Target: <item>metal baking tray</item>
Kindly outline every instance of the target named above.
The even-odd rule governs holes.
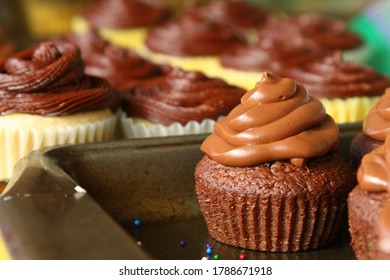
[[[238,259],[241,252],[245,252],[247,259],[354,259],[354,255],[350,247],[347,226],[342,230],[339,238],[330,246],[316,250],[296,253],[273,253],[245,250],[222,244],[210,237],[201,214],[194,189],[194,171],[196,164],[202,156],[200,145],[207,135],[197,135],[148,139],[128,140],[90,144],[60,146],[34,151],[18,162],[13,175],[0,198],[0,233],[11,259],[198,259],[206,256],[205,245],[209,242],[221,259]],[[348,149],[351,138],[361,130],[361,123],[340,126],[341,141],[340,154],[348,161]],[[133,225],[135,218],[142,222],[138,227]],[[181,241],[185,242],[185,246],[180,246]]]

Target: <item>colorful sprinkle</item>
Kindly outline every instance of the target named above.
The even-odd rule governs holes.
[[[133,223],[135,227],[140,227],[141,225],[141,221],[139,219],[135,219]]]
[[[212,245],[208,243],[206,244],[206,248],[211,248],[212,250]]]
[[[201,261],[202,260],[208,260],[208,258],[206,257],[202,257]]]
[[[213,254],[212,253],[212,248],[207,248],[206,250],[206,254],[209,255]]]
[[[142,246],[142,242],[141,241],[137,241],[136,244],[137,246],[141,247]]]
[[[241,261],[242,260],[246,260],[246,255],[242,253],[241,253],[239,257]]]
[[[215,254],[214,257],[215,260],[219,260],[220,258],[221,257],[217,254]]]
[[[180,246],[183,247],[185,246],[185,241],[180,241]]]

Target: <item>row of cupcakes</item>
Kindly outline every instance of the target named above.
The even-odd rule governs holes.
[[[344,21],[315,14],[304,14],[292,16],[281,16],[251,5],[244,1],[212,1],[208,4],[191,8],[176,18],[169,17],[165,6],[149,6],[141,1],[118,1],[98,1],[85,9],[74,25],[75,32],[86,32],[87,26],[97,29],[103,37],[115,44],[129,48],[157,63],[165,63],[188,70],[198,70],[212,77],[219,77],[232,84],[248,90],[252,88],[261,77],[261,73],[265,71],[292,78],[304,84],[312,95],[320,98],[329,114],[339,123],[346,123],[363,121],[366,115],[390,83],[388,78],[369,67],[362,64],[364,58],[370,51],[356,34],[349,31]],[[147,17],[138,20],[141,10],[150,9]],[[135,16],[123,20],[125,13]]]
[[[211,235],[222,242],[245,248],[270,251],[298,251],[318,248],[329,244],[336,238],[347,208],[347,196],[356,184],[353,170],[334,153],[338,146],[339,137],[337,125],[317,98],[310,96],[303,85],[287,78],[280,78],[266,72],[253,89],[248,91],[229,85],[222,80],[210,78],[199,72],[192,72],[168,66],[156,65],[129,50],[112,45],[91,33],[96,50],[86,52],[72,44],[61,41],[44,42],[35,47],[13,55],[1,61],[0,90],[0,127],[2,163],[1,177],[7,178],[11,175],[13,164],[22,156],[34,149],[57,144],[82,143],[113,139],[115,125],[120,104],[124,104],[123,120],[142,123],[143,131],[150,129],[145,119],[150,119],[150,125],[160,127],[159,136],[167,135],[160,131],[167,131],[167,123],[174,121],[179,127],[198,116],[203,120],[213,113],[206,130],[188,133],[214,132],[201,147],[207,155],[199,164],[196,173],[196,187],[201,207]],[[381,191],[385,194],[369,196],[382,207],[388,199],[387,188],[382,186],[373,190]],[[156,71],[140,71],[140,77],[132,71],[121,80],[119,75],[125,75],[129,65],[138,65],[140,70],[151,69]],[[387,216],[375,215],[373,221],[386,221],[379,227],[387,233]],[[86,75],[84,71],[92,71],[95,75],[105,77],[115,88],[103,79]],[[382,110],[381,116],[386,116],[386,110],[379,101],[374,110]],[[141,73],[154,73],[151,78]],[[197,121],[194,126],[201,127],[201,122]],[[388,90],[381,100],[388,98]],[[215,120],[227,114],[214,125]],[[137,127],[131,123],[127,127]],[[351,234],[355,232],[351,224]]]
[[[228,84],[221,79],[210,78],[200,72],[183,70],[176,67],[155,64],[131,51],[111,44],[91,32],[88,36],[66,38],[42,42],[28,49],[12,55],[0,61],[0,150],[1,158],[0,179],[10,178],[16,162],[31,151],[43,147],[61,144],[85,143],[117,139],[207,133],[212,131],[215,120],[224,115],[238,104],[245,90]]]

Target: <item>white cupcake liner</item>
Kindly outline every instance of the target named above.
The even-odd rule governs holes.
[[[23,157],[34,150],[55,145],[88,143],[100,141],[105,141],[113,139],[115,130],[116,120],[116,116],[112,115],[103,119],[84,124],[72,125],[66,125],[55,127],[47,127],[43,126],[39,128],[35,127],[28,128],[24,127],[4,127],[0,126],[0,180],[8,180],[12,175],[14,165]]]
[[[141,121],[137,121],[133,118],[125,116],[127,115],[123,111],[120,121],[122,132],[125,138],[138,138],[161,137],[172,136],[187,135],[209,133],[213,132],[215,120],[210,119],[206,119],[201,122],[193,121],[189,122],[184,126],[177,122],[174,123],[168,126],[166,126],[159,124],[153,124],[145,120],[145,122]]]

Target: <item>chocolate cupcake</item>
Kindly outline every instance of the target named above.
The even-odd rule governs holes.
[[[270,72],[279,76],[288,76],[288,69],[319,59],[328,52],[307,41],[298,38],[290,41],[271,39],[266,39],[262,40],[257,43],[240,47],[220,55],[220,60],[221,64],[224,68],[222,72],[224,78],[228,81],[235,81],[232,83],[239,85],[248,90],[252,88],[260,78],[260,73],[265,72]]]
[[[44,42],[34,47],[15,54],[7,59],[3,60],[0,65],[0,155],[0,179],[6,179],[11,176],[13,167],[16,162],[32,150],[53,145],[82,143],[113,139],[116,118],[112,108],[117,101],[117,94],[111,86],[104,80],[84,75],[84,65],[79,50],[73,44],[61,42]]]
[[[364,42],[359,36],[348,29],[344,20],[327,17],[313,13],[307,13],[289,17],[282,19],[274,16],[269,18],[266,24],[261,27],[258,32],[259,41],[268,38],[285,39],[292,38],[305,38],[306,40],[318,45],[320,47],[332,51],[341,51],[346,60],[357,62],[364,62],[364,60],[368,55],[368,49],[364,47]]]
[[[228,1],[224,0],[213,0],[208,4],[204,5],[196,9],[206,17],[210,17],[215,21],[220,23],[245,30],[256,28],[258,28],[264,24],[270,14],[265,10],[251,4],[245,1],[239,0]]]
[[[221,242],[239,247],[257,250],[279,252],[310,250],[330,244],[337,236],[340,225],[346,215],[346,201],[348,193],[355,185],[353,171],[335,152],[338,146],[339,136],[338,128],[330,116],[326,114],[322,105],[315,97],[310,97],[303,86],[290,79],[277,77],[265,72],[262,79],[258,82],[255,88],[247,92],[241,99],[241,104],[234,108],[228,116],[217,121],[214,127],[214,133],[205,140],[201,147],[202,151],[206,154],[198,164],[195,173],[195,187],[201,209],[211,236]]]
[[[366,116],[369,111],[375,104],[384,91],[390,84],[390,80],[382,74],[367,66],[350,63],[343,60],[340,52],[337,52],[332,55],[327,56],[320,60],[314,60],[296,67],[289,68],[286,76],[296,80],[304,85],[307,89],[310,95],[319,98],[324,105],[328,114],[332,116],[337,123],[347,123],[364,121]]]
[[[219,64],[218,55],[224,52],[246,44],[246,38],[239,30],[225,24],[213,20],[212,17],[204,15],[197,10],[189,10],[179,18],[153,28],[149,31],[145,43],[149,50],[146,57],[157,63],[170,64],[170,65],[182,68],[188,71],[201,71],[209,76],[214,76],[218,77],[219,69],[221,68]]]
[[[390,161],[390,134],[387,133],[386,139],[383,145],[367,154],[363,158],[357,174],[358,184],[349,195],[348,200],[348,211],[349,229],[351,236],[351,245],[356,255],[357,259],[372,259],[385,258],[389,256],[389,237],[390,187],[389,183],[390,173],[389,165]]]
[[[140,81],[161,75],[162,71],[159,65],[153,63],[147,59],[132,51],[115,45],[101,38],[96,30],[91,30],[86,33],[81,35],[73,35],[68,37],[69,41],[75,44],[80,48],[82,57],[86,65],[85,69],[85,73],[89,75],[104,78],[115,88],[121,93],[125,91],[133,89]]]
[[[387,112],[390,107],[390,87],[385,92],[379,99],[375,105],[370,111],[367,115],[363,124],[363,131],[357,135],[352,139],[350,149],[351,159],[351,163],[354,169],[357,169],[360,164],[361,159],[364,155],[384,144],[386,134],[390,129],[390,116]]]
[[[140,83],[132,91],[128,91],[124,97],[124,109],[125,113],[121,119],[121,123],[124,131],[128,138],[153,137],[176,135],[197,134],[211,132],[215,120],[226,114],[235,106],[240,102],[240,99],[245,92],[243,89],[229,85],[224,81],[220,79],[210,78],[200,72],[194,71],[185,71],[179,68],[174,68],[167,66],[164,69],[164,75]]]
[[[141,51],[142,50],[146,34],[148,28],[160,24],[169,18],[170,14],[169,7],[160,3],[151,3],[151,1],[133,0],[99,0],[93,2],[82,11],[80,15],[72,20],[72,28],[75,33],[82,33],[86,32],[91,28],[97,29],[104,38],[117,45]]]

